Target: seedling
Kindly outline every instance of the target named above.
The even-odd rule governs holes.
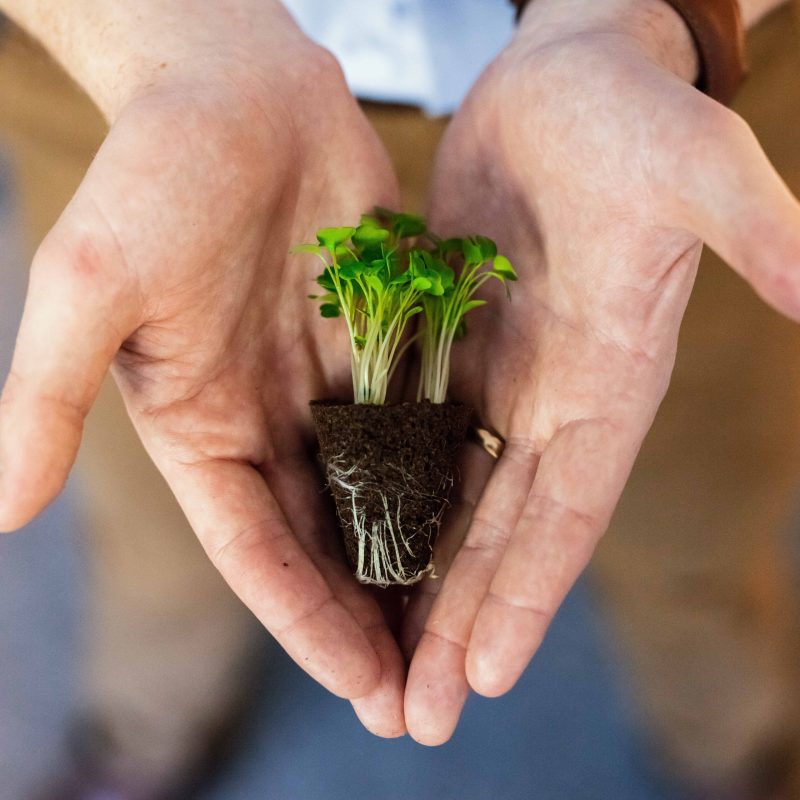
[[[474,295],[492,277],[505,284],[517,277],[508,259],[498,253],[494,242],[482,236],[443,240],[428,231],[423,219],[378,208],[354,227],[323,228],[317,232],[317,243],[296,246],[294,252],[314,253],[325,265],[317,280],[323,294],[314,294],[323,317],[344,319],[349,333],[354,405],[314,401],[312,409],[330,486],[344,532],[347,555],[361,583],[410,585],[433,571],[432,551],[452,483],[454,459],[465,436],[472,410],[460,403],[446,402],[452,343],[466,332],[465,315],[486,303]],[[416,403],[386,404],[390,384],[403,355],[416,340],[421,342],[421,367]],[[410,330],[412,320],[422,321],[417,332]]]

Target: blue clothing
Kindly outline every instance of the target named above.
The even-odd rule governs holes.
[[[592,612],[589,591],[583,582],[574,589],[557,616],[541,650],[514,690],[499,700],[471,697],[452,741],[439,748],[425,748],[409,739],[381,740],[364,731],[347,702],[334,697],[312,681],[273,644],[262,694],[254,699],[257,719],[241,752],[215,786],[197,800],[359,800],[370,798],[377,800],[675,800],[679,796],[652,773],[642,751],[623,696],[623,683],[607,649],[608,635]]]

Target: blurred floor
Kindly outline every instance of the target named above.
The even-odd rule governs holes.
[[[273,647],[267,680],[255,702],[253,723],[238,752],[214,785],[195,800],[359,800],[373,798],[384,800],[620,800],[676,800],[683,796],[664,784],[650,771],[640,740],[630,723],[631,709],[618,666],[608,659],[613,647],[608,631],[592,609],[593,598],[582,581],[571,593],[554,622],[540,653],[511,693],[495,701],[471,696],[453,740],[441,747],[427,748],[408,739],[383,741],[365,731],[346,702],[332,696],[306,676],[285,654]]]

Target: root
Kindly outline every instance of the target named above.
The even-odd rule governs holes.
[[[357,543],[356,576],[359,582],[385,587],[389,585],[412,585],[435,571],[432,554],[429,563],[423,570],[410,572],[403,561],[403,551],[413,558],[412,542],[416,536],[427,536],[429,548],[431,536],[438,531],[447,504],[440,499],[446,495],[447,482],[434,493],[412,483],[401,467],[391,467],[396,476],[394,480],[377,482],[356,465],[344,467],[344,458],[340,456],[329,461],[326,467],[329,483],[345,493],[350,502],[352,530]],[[423,499],[440,510],[409,534],[401,525],[403,501]],[[377,519],[367,520],[364,499],[367,494],[379,497],[383,507],[383,516]]]

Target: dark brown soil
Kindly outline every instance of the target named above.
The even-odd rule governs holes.
[[[382,585],[412,583],[426,573],[431,565],[433,547],[452,484],[455,457],[465,437],[472,410],[463,404],[404,403],[399,405],[339,404],[313,401],[311,408],[330,487],[335,500],[348,558],[360,581]]]

